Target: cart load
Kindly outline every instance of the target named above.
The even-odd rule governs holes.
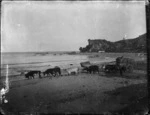
[[[133,72],[134,64],[134,62],[135,64],[134,59],[128,58],[124,58],[124,56],[121,60],[120,64],[121,66],[125,66],[127,72]]]
[[[88,61],[84,62],[81,62],[80,64],[82,68],[83,66],[83,68],[91,66],[91,63]]]
[[[104,67],[104,71],[107,72],[118,72],[116,71],[120,70],[120,68],[124,71],[129,72],[133,72],[134,63],[134,59],[129,58],[125,58],[122,56],[123,57],[118,57],[117,56],[116,61],[105,63]]]

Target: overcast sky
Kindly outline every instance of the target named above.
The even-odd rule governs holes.
[[[2,2],[2,22],[1,35],[2,43],[1,47],[2,51],[6,52],[39,51],[78,51],[79,47],[83,47],[88,44],[87,39],[105,39],[111,41],[115,41],[123,39],[123,37],[129,38],[133,38],[137,37],[142,34],[146,33],[145,11],[145,7],[144,2],[86,2],[46,2],[42,2],[38,1],[34,2],[25,2],[27,1],[21,2],[8,2],[4,1],[6,2]]]

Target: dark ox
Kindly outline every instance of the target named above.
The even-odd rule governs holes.
[[[33,78],[35,77],[33,76],[38,74],[40,79],[41,77],[41,71],[29,71],[26,75],[25,73],[25,78],[31,79],[29,78]]]
[[[115,71],[119,70],[118,66],[114,65],[106,65],[105,67],[105,71],[108,72],[117,72]]]
[[[55,77],[56,75],[61,76],[61,71],[60,67],[56,66],[54,69]]]
[[[96,65],[92,65],[83,69],[85,70],[91,74],[91,73],[95,73],[98,72],[99,74],[99,67]]]
[[[48,69],[42,73],[44,74],[42,75],[47,76],[45,75],[49,76],[47,75],[53,75],[54,73],[54,71],[52,67],[51,69]]]
[[[115,72],[119,71],[121,76],[123,75],[123,72],[126,72],[126,67],[125,66],[117,65],[106,65],[105,67],[105,71],[108,72]]]
[[[54,76],[59,75],[60,77],[61,73],[61,69],[57,66],[54,68],[47,69],[45,72],[43,72],[44,77],[46,74],[47,76],[50,75]]]

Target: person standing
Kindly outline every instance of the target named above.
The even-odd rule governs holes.
[[[119,71],[120,71],[120,75],[122,76],[123,74],[121,65],[121,61],[123,57],[122,55],[121,57],[117,57],[116,60],[116,65]]]

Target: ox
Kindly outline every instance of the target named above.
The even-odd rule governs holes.
[[[45,71],[43,73],[44,77],[46,74],[47,76],[50,75],[54,75],[54,70],[55,69],[51,68],[49,69],[48,69]]]
[[[26,75],[25,73],[25,78],[31,79],[29,78],[34,78],[34,75],[38,74],[40,79],[41,77],[41,71],[29,71]]]
[[[56,65],[54,69],[55,77],[56,75],[61,76],[61,71],[60,67],[57,66]]]
[[[68,75],[72,75],[71,74],[77,75],[79,72],[79,68],[68,68],[70,69],[65,69]]]
[[[118,65],[120,66],[114,65],[106,65],[105,68],[105,72],[115,72],[119,71],[121,76],[123,75],[123,72],[126,72],[126,67],[123,65]]]
[[[92,66],[86,67],[83,69],[85,70],[91,74],[92,73],[98,72],[99,74],[99,66],[95,65],[90,65]]]
[[[55,68],[51,68],[46,70],[46,71],[43,72],[44,76],[47,75],[53,75],[51,76],[61,75],[61,71],[60,67],[56,66]]]

